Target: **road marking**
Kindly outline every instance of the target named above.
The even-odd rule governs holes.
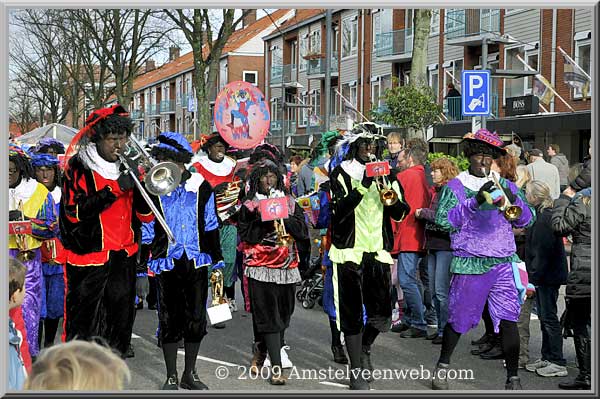
[[[340,387],[344,388],[349,389],[349,386],[344,384],[337,383],[328,381],[320,381],[319,384],[321,384],[331,386]]]
[[[243,367],[240,365],[223,361],[206,357],[198,355],[197,359],[206,361],[212,363],[214,363],[231,367]],[[182,350],[178,350],[178,354],[185,355],[185,351]]]
[[[131,338],[142,338],[140,336],[135,334],[136,333],[132,333]]]

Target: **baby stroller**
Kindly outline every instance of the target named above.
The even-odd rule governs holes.
[[[324,277],[321,268],[321,256],[316,256],[311,258],[310,267],[304,274],[302,283],[300,289],[296,292],[296,297],[301,303],[303,308],[308,309],[312,309],[317,301],[322,306],[322,298],[324,283]]]

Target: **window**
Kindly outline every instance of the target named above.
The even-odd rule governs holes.
[[[457,31],[464,28],[465,22],[465,9],[447,9],[445,15],[445,31],[449,34]]]
[[[520,45],[508,48],[505,48],[504,69],[520,70],[523,71],[527,69],[523,63],[518,59],[520,58],[527,63],[533,68],[537,70],[539,57],[539,52],[537,45]],[[532,93],[532,77],[526,77],[528,78],[508,79],[504,80],[504,104],[506,98],[521,96]]]
[[[299,70],[304,72],[307,68],[307,61],[304,57],[308,52],[308,35],[306,34],[301,37],[300,42],[300,61]]]
[[[258,82],[258,72],[256,71],[243,71],[243,81],[253,84],[255,86],[257,86]]]
[[[316,30],[318,31],[313,31],[310,36],[310,53],[316,54],[320,54],[321,52],[321,34],[320,30]]]
[[[347,83],[342,85],[342,94],[352,105],[355,109],[357,106],[357,88],[355,82],[350,82],[352,83]],[[345,106],[343,98],[339,100],[341,100],[342,108],[343,112],[352,112],[352,110]]]
[[[373,14],[373,41],[374,49],[377,49],[377,44],[383,40],[386,40],[381,36],[377,36],[382,34],[385,36],[392,35],[392,9],[380,9],[379,11]],[[391,36],[386,39],[390,40]]]
[[[591,71],[590,68],[590,39],[584,40],[576,41],[575,54],[574,61],[589,75]],[[582,90],[578,89],[574,89],[574,98],[582,98],[583,96]],[[592,96],[592,89],[590,84],[588,91],[587,96]],[[573,68],[577,70],[577,66]]]
[[[339,109],[339,103],[337,94],[335,90],[336,89],[335,87],[331,87],[330,94],[330,115],[332,116],[336,116],[340,114]]]
[[[297,56],[297,41],[295,40],[290,43],[290,56],[291,68],[294,72],[296,70],[298,61]]]
[[[358,40],[358,29],[357,16],[347,18],[342,21],[342,58],[353,56],[357,54]]]
[[[335,26],[333,30],[334,30],[334,33],[332,47],[332,52],[335,54],[337,54],[338,50],[339,32],[339,27],[337,26]]]
[[[279,46],[273,46],[272,50],[271,51],[271,65],[274,66],[282,66],[283,64],[283,51],[281,47]]]
[[[461,78],[463,67],[463,59],[460,59],[451,61],[449,65],[444,64],[443,67],[444,75],[443,79],[444,85],[444,90],[449,83],[454,83],[456,89],[461,93]]]
[[[431,23],[430,32],[430,36],[438,35],[440,31],[440,11],[439,9],[435,9],[433,10],[432,11]]]
[[[320,109],[321,102],[320,89],[316,89],[312,91],[310,97],[310,104],[312,107],[309,112],[308,122],[310,126],[320,126],[320,115],[321,107]]]
[[[377,77],[376,80],[372,81],[371,84],[371,109],[378,109],[380,104],[379,105],[380,91],[380,86],[379,77]]]
[[[183,81],[180,79],[177,80],[176,91],[176,104],[179,105],[181,104],[182,96]]]
[[[281,113],[280,115],[281,108],[279,105],[281,101],[281,97],[277,97],[272,99],[271,104],[271,119],[273,122],[280,121],[282,120]]]
[[[305,107],[301,108],[300,109],[300,118],[299,125],[302,126],[306,126],[308,120],[309,108],[303,108]],[[300,103],[303,105],[310,105],[310,102],[308,94],[304,93],[301,97],[301,99]]]
[[[386,90],[391,88],[392,84],[391,75],[387,75],[383,76],[380,76],[371,82],[371,108],[376,109],[384,105],[385,105],[384,95]]]
[[[219,77],[219,91],[221,91],[227,83],[228,79],[228,72],[227,63],[225,62],[221,62],[220,66]]]
[[[428,83],[429,85],[432,89],[434,96],[435,101],[437,102],[439,97],[439,71],[436,67],[435,69],[428,70]]]

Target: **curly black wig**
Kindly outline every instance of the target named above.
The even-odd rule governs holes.
[[[208,154],[208,149],[217,143],[220,143],[224,145],[226,151],[228,150],[230,146],[219,134],[216,134],[212,136],[201,146],[201,150]]]
[[[268,159],[277,164],[283,163],[283,156],[278,148],[275,146],[265,143],[265,144],[258,145],[250,155],[249,160],[249,164],[254,164],[264,159]]]
[[[35,179],[34,170],[29,159],[21,155],[9,155],[9,161],[14,163],[20,174],[20,178],[24,178],[28,179],[32,178]]]
[[[260,162],[254,165],[248,177],[249,189],[247,196],[248,199],[253,199],[256,193],[259,192],[260,186],[260,178],[270,172],[274,173],[277,177],[277,184],[275,189],[279,190],[287,194],[283,179],[283,176],[279,168],[274,162],[268,161]]]
[[[350,147],[346,155],[345,160],[351,160],[355,158],[358,152],[359,147],[362,143],[366,142],[374,144],[375,149],[374,154],[378,160],[381,160],[382,154],[385,147],[385,140],[376,138],[368,138],[360,137],[350,144]]]
[[[160,161],[164,161],[168,159],[173,161],[177,163],[181,163],[186,164],[190,162],[192,158],[192,154],[186,151],[178,151],[170,150],[164,147],[154,146],[151,151],[151,155],[155,158]]]
[[[124,133],[128,136],[130,136],[132,132],[133,126],[131,119],[127,117],[115,114],[113,114],[100,121],[94,126],[92,128],[95,134],[92,137],[92,142],[96,143],[104,138],[110,134],[122,134]]]
[[[463,150],[465,157],[469,158],[474,155],[480,154],[489,155],[496,159],[503,155],[502,151],[498,148],[479,140],[475,140],[465,139],[464,144]]]

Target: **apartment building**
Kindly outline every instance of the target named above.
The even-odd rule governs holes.
[[[487,41],[487,69],[492,69],[492,115],[487,121],[487,128],[497,131],[509,142],[512,133],[517,133],[528,147],[544,148],[551,143],[557,143],[570,160],[580,160],[586,152],[591,132],[591,87],[587,98],[563,82],[564,60],[557,48],[561,48],[589,74],[591,70],[590,49],[592,33],[592,8],[582,9],[437,9],[433,11],[428,47],[427,71],[429,84],[437,95],[436,100],[443,106],[448,122],[435,126],[428,138],[436,150],[456,152],[462,135],[471,130],[471,120],[464,118],[456,110],[458,98],[444,99],[447,85],[451,82],[460,90],[462,69],[481,69],[483,38]],[[331,91],[325,94],[325,9],[297,10],[295,17],[265,38],[266,97],[271,103],[271,134],[267,139],[274,144],[290,147],[305,147],[318,138],[324,124],[325,99],[328,94],[331,100],[331,128],[346,128],[346,107],[338,92],[363,114],[374,108],[383,106],[382,96],[386,88],[409,83],[413,43],[413,9],[335,9],[332,14],[333,51],[331,57]],[[568,106],[555,96],[550,103],[528,115],[506,116],[507,98],[533,94],[533,77],[522,72],[527,69],[518,57],[549,80]]]
[[[157,68],[152,60],[147,62],[145,73],[136,78],[134,85],[134,92],[130,110],[134,125],[134,133],[143,138],[155,137],[162,131],[177,131],[187,135],[190,140],[200,135],[213,132],[199,132],[195,117],[196,104],[192,76],[194,68],[192,51],[180,56],[178,48],[171,48],[169,62]],[[232,34],[224,48],[219,63],[217,85],[207,88],[212,111],[217,94],[228,82],[242,80],[256,85],[264,92],[265,83],[264,62],[264,49],[262,37],[269,34],[293,15],[294,10],[278,10],[265,17],[256,20],[256,9],[245,18],[243,26]]]

